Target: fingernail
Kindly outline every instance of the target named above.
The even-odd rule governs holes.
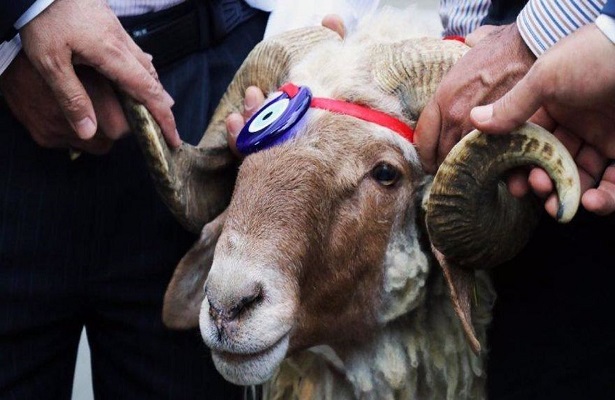
[[[343,38],[345,35],[345,26],[343,22],[344,21],[337,21],[337,31]]]
[[[492,117],[493,113],[493,106],[491,105],[487,105],[485,106],[480,106],[476,107],[471,110],[471,116],[475,121],[480,122],[485,122],[489,121]]]
[[[247,113],[251,111],[257,106],[255,96],[250,95],[248,91],[244,100],[244,109]]]
[[[165,102],[169,104],[171,105],[169,106],[173,106],[175,103],[174,99],[173,99],[169,93],[165,90],[164,93]]]
[[[89,139],[95,135],[96,131],[96,126],[91,118],[86,117],[81,120],[75,123],[74,127],[77,134],[80,138],[85,140]]]

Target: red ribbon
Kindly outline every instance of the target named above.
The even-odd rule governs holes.
[[[328,111],[339,114],[348,115],[365,121],[374,123],[389,129],[397,133],[412,143],[414,136],[414,130],[409,126],[400,120],[386,113],[364,106],[340,100],[325,98],[312,97],[310,107]],[[287,83],[279,89],[291,97],[295,96],[299,89],[298,87],[291,83]]]

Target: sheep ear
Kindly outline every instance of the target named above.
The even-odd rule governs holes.
[[[481,350],[481,345],[477,338],[472,322],[471,305],[472,294],[475,287],[475,271],[458,267],[450,264],[442,254],[436,248],[432,246],[432,251],[442,269],[450,294],[453,307],[459,319],[468,342],[474,353],[478,355]]]
[[[222,230],[227,215],[226,210],[211,222],[205,225],[197,242],[180,261],[167,288],[164,299],[162,318],[165,325],[173,329],[189,329],[198,326],[200,308],[205,296],[203,287],[213,261],[215,247]]]

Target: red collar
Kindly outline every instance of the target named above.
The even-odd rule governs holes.
[[[329,111],[335,113],[347,115],[369,122],[374,123],[394,131],[412,143],[413,143],[414,131],[412,128],[400,120],[388,114],[368,107],[340,100],[325,98],[312,97],[310,107]],[[300,88],[291,83],[285,83],[279,90],[288,94],[291,98],[295,96]]]

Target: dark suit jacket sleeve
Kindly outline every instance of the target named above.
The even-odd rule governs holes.
[[[14,23],[18,20],[21,16],[36,0],[0,0],[0,42],[10,38]]]
[[[481,25],[506,25],[515,22],[517,17],[527,2],[527,0],[492,0],[487,14],[481,22]]]
[[[609,0],[605,5],[602,10],[602,14],[608,15],[609,16],[613,18],[615,18],[615,0]]]

